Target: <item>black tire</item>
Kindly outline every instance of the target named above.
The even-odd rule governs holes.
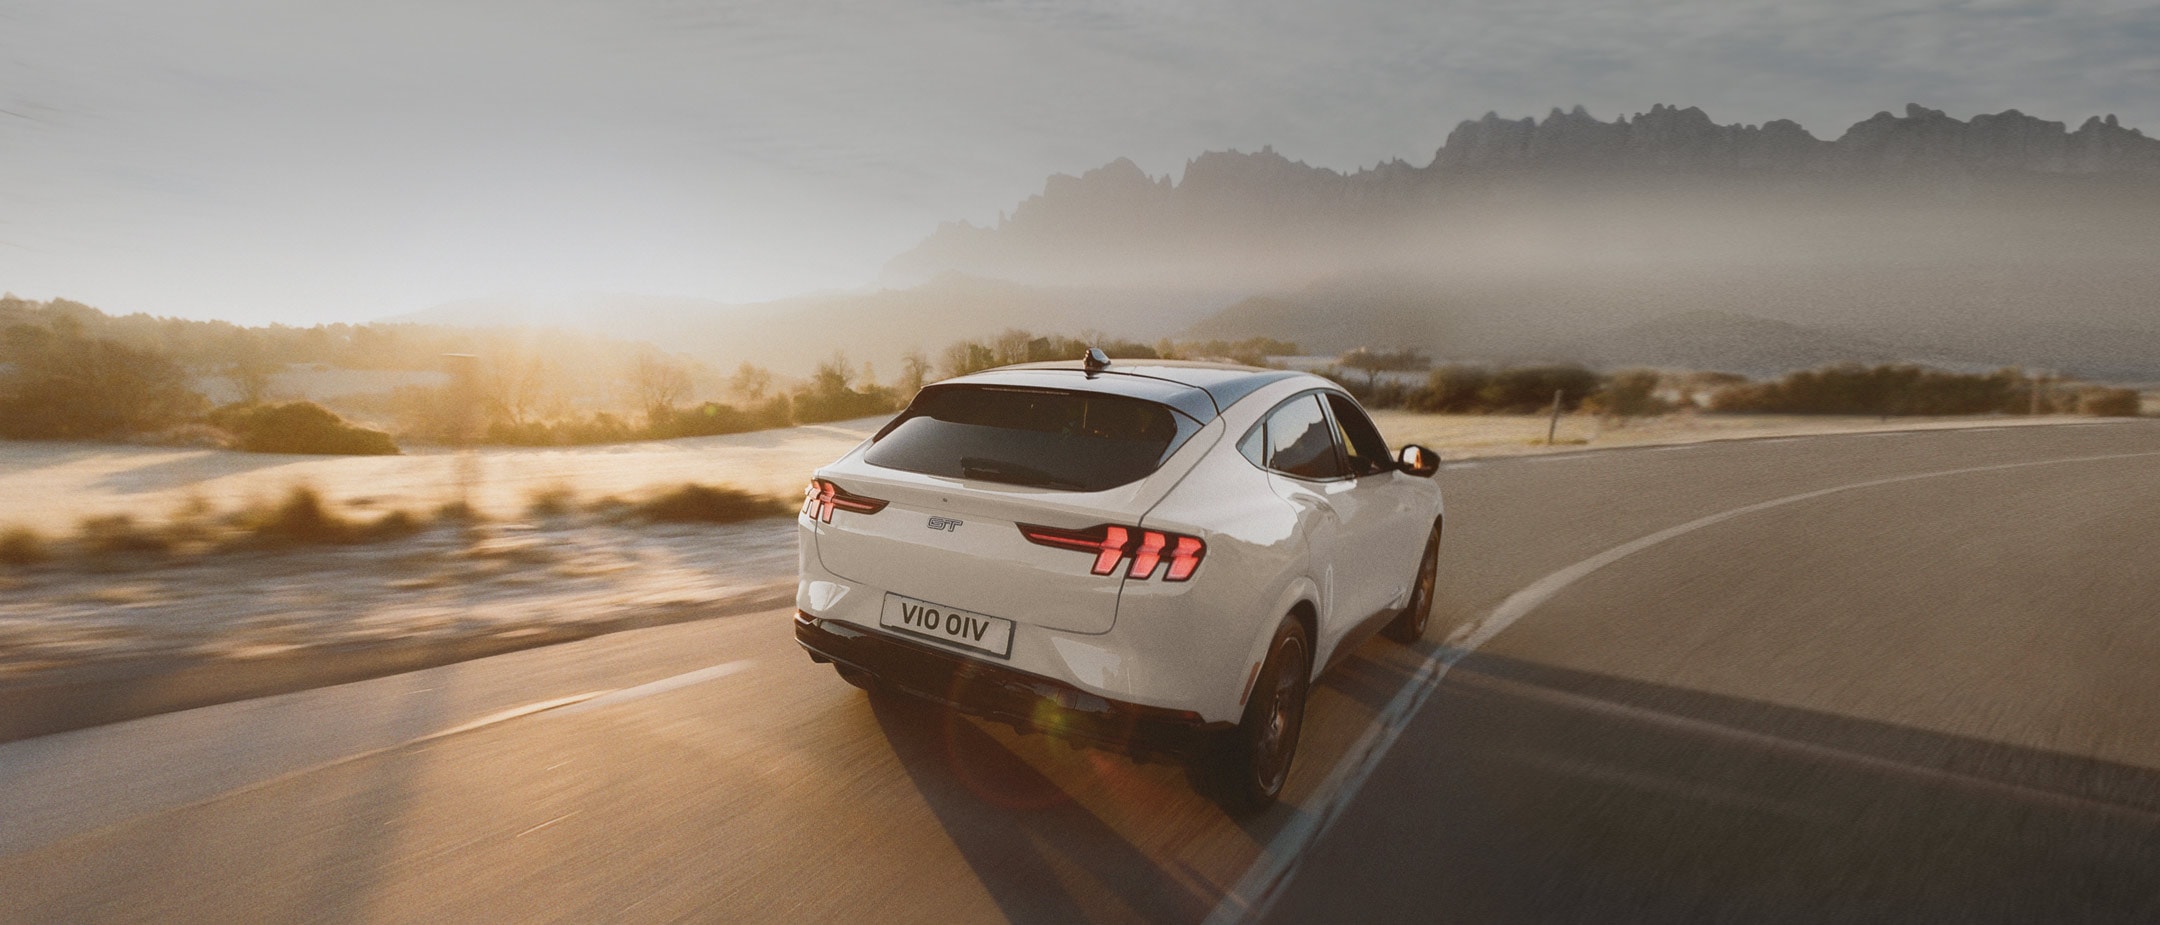
[[[881,693],[881,687],[876,677],[868,672],[850,666],[835,662],[834,667],[839,676],[848,683],[873,695]]]
[[[1238,728],[1230,734],[1212,764],[1216,790],[1226,809],[1237,814],[1254,813],[1275,803],[1280,796],[1298,746],[1311,676],[1312,645],[1304,625],[1295,619],[1286,619],[1269,645],[1269,653],[1259,673]]]
[[[1384,628],[1383,633],[1392,640],[1405,644],[1412,644],[1422,639],[1427,627],[1435,595],[1438,556],[1441,537],[1441,525],[1437,521],[1431,530],[1413,586],[1412,597],[1406,609]]]

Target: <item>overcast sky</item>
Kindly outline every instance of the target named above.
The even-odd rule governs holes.
[[[1175,174],[1201,150],[1271,146],[1296,160],[1346,170],[1397,157],[1423,166],[1454,124],[1493,109],[1514,117],[1580,104],[1607,120],[1660,102],[1701,106],[1722,123],[1794,118],[1822,138],[1874,113],[1916,101],[1960,117],[2012,108],[2063,122],[2111,112],[2149,133],[2160,127],[2160,7],[2152,3],[1731,0],[1432,2],[849,0],[389,0],[331,5],[274,0],[0,0],[0,289],[35,298],[67,296],[113,311],[295,323],[378,318],[472,296],[630,292],[744,301],[873,284],[881,263],[951,218],[990,222],[1057,172],[1075,173],[1127,155],[1152,174]]]

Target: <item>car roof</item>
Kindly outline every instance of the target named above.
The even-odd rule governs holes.
[[[1269,384],[1310,374],[1292,370],[1274,369],[1219,362],[1147,359],[1113,360],[1110,365],[1091,374],[1080,360],[1020,364],[982,371],[937,384],[991,384],[1045,388],[1086,388],[1166,403],[1205,424],[1235,402]]]

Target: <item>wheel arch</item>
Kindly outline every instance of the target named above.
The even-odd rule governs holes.
[[[1275,596],[1275,605],[1263,612],[1280,615],[1258,622],[1245,661],[1246,669],[1240,680],[1241,686],[1236,695],[1236,705],[1241,711],[1248,701],[1259,669],[1277,632],[1286,621],[1296,621],[1306,633],[1308,650],[1316,650],[1319,588],[1309,577],[1300,576],[1287,583],[1282,592]],[[1316,652],[1308,657],[1313,664],[1308,670],[1317,678],[1319,661]]]

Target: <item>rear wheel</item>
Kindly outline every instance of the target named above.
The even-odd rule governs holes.
[[[1214,766],[1217,788],[1228,810],[1243,813],[1258,811],[1276,802],[1284,786],[1299,742],[1311,674],[1311,646],[1305,627],[1295,619],[1285,620],[1272,641],[1239,727],[1231,734]]]
[[[1435,595],[1438,556],[1442,527],[1436,522],[1430,533],[1413,586],[1411,599],[1407,608],[1384,628],[1384,632],[1390,639],[1407,644],[1416,642],[1422,638],[1427,627]]]

